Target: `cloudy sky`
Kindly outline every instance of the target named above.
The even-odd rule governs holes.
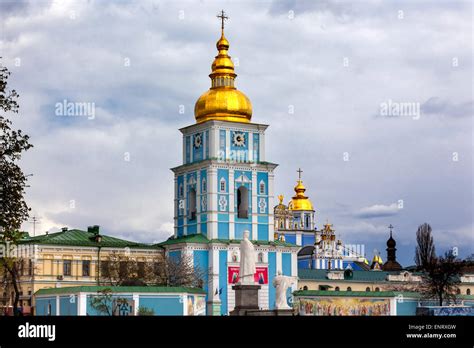
[[[181,163],[181,135],[178,128],[194,123],[194,102],[210,86],[209,74],[220,29],[217,14],[223,7],[230,17],[226,29],[231,55],[237,63],[237,85],[253,102],[253,122],[269,124],[266,141],[268,160],[279,163],[276,173],[276,193],[291,197],[299,166],[303,169],[303,178],[316,210],[319,228],[328,218],[345,244],[365,243],[369,259],[375,247],[384,256],[389,224],[393,224],[402,265],[413,264],[416,227],[426,221],[432,225],[438,251],[457,247],[461,256],[473,253],[473,175],[472,4],[468,1],[228,1],[36,1],[32,3],[1,0],[0,57],[12,73],[9,85],[20,93],[20,116],[12,116],[15,125],[31,135],[34,146],[21,161],[26,173],[34,173],[26,196],[34,214],[42,219],[36,232],[55,231],[64,226],[83,229],[97,223],[106,234],[147,242],[162,241],[173,231],[173,173],[168,169]],[[94,104],[94,117],[56,116],[56,104],[64,100]],[[397,107],[409,107],[404,114],[397,113]],[[32,232],[32,224],[26,223],[24,229]]]

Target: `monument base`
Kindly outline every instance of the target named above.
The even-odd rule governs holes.
[[[294,316],[295,314],[294,310],[292,309],[274,309],[272,310],[251,310],[247,311],[245,315],[250,316]]]
[[[258,285],[251,285],[238,284],[231,287],[235,292],[235,306],[234,310],[230,312],[230,315],[235,316],[240,316],[247,315],[247,312],[252,311],[259,311],[258,298],[258,292],[262,286]]]
[[[217,301],[208,301],[207,304],[207,311],[208,315],[215,316],[220,316],[221,314],[221,301],[219,300]]]

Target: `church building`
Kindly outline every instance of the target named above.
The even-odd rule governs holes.
[[[276,164],[268,161],[265,156],[265,131],[269,125],[252,123],[252,105],[248,97],[236,88],[234,65],[228,53],[229,42],[224,35],[224,21],[227,17],[223,13],[219,17],[222,21],[222,34],[217,43],[218,53],[212,64],[210,77],[212,86],[195,103],[195,123],[181,129],[182,137],[182,164],[172,169],[175,177],[174,222],[174,236],[162,243],[168,257],[187,257],[193,262],[195,267],[205,271],[204,288],[207,293],[207,315],[226,315],[234,309],[235,297],[232,286],[238,279],[240,257],[239,243],[247,229],[258,256],[255,279],[261,286],[259,293],[259,306],[263,309],[274,309],[275,290],[271,283],[279,271],[284,275],[297,277],[297,252],[299,247],[294,244],[274,239],[273,193]],[[290,298],[292,289],[287,291]]]
[[[365,259],[364,248],[360,245],[344,245],[341,239],[337,239],[333,225],[328,222],[319,231],[316,225],[316,218],[314,206],[308,196],[305,195],[306,188],[303,183],[301,176],[302,170],[298,169],[299,178],[294,188],[295,194],[286,206],[283,202],[285,196],[279,195],[279,204],[274,207],[274,221],[275,239],[284,242],[295,244],[302,247],[298,253],[298,268],[303,269],[343,269],[348,268],[358,270],[368,270],[367,260]]]

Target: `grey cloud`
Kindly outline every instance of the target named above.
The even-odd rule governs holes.
[[[425,101],[421,106],[421,110],[423,115],[430,115],[452,117],[456,118],[461,117],[472,117],[474,110],[474,104],[473,100],[468,101],[459,103],[452,102],[448,100],[442,98],[436,97],[432,97]]]

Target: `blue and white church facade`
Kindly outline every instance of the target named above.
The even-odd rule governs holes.
[[[182,165],[174,168],[174,236],[161,244],[165,249],[168,257],[186,257],[193,262],[194,267],[204,270],[204,288],[207,293],[207,315],[226,315],[234,309],[235,298],[232,286],[238,279],[240,256],[239,244],[244,232],[248,230],[257,255],[255,281],[262,286],[259,292],[259,304],[262,309],[274,309],[275,290],[272,284],[273,278],[280,272],[284,275],[297,277],[297,254],[299,247],[291,243],[274,240],[273,194],[275,164],[265,160],[265,130],[269,126],[250,122],[252,110],[250,100],[234,87],[234,66],[227,52],[229,44],[223,34],[217,43],[218,53],[212,65],[211,88],[198,99],[195,108],[196,123],[181,129],[182,137]],[[288,290],[288,298],[296,287]]]

